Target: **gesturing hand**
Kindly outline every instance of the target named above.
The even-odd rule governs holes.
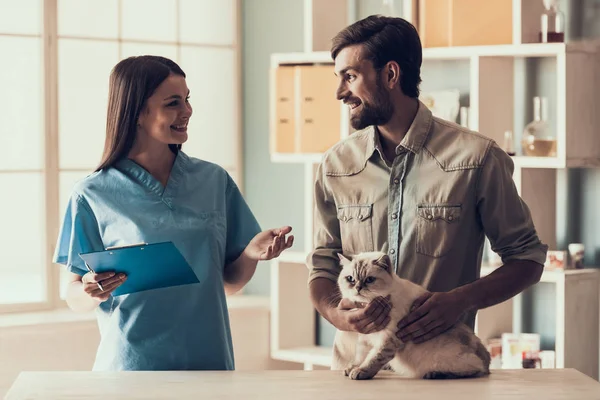
[[[83,285],[84,292],[94,299],[101,302],[106,301],[114,290],[118,287],[127,279],[125,274],[116,274],[113,272],[108,272],[96,274],[89,272],[83,275],[81,280]]]
[[[399,322],[397,336],[404,342],[412,341],[415,343],[420,343],[429,340],[442,333],[454,325],[466,309],[460,297],[452,292],[428,292],[415,300],[411,308],[412,311]]]
[[[293,229],[289,226],[285,226],[278,229],[271,229],[258,233],[250,242],[246,248],[245,253],[252,259],[257,261],[262,260],[270,260],[277,257],[286,249],[290,248],[293,244],[294,236],[290,235],[286,240],[286,235]]]
[[[391,309],[390,296],[385,297],[387,298],[379,297],[374,299],[367,304],[353,302],[347,299],[342,299],[337,307],[338,311],[339,319],[336,327],[341,330],[358,332],[364,334],[376,332],[381,330],[386,327],[390,320],[389,313]]]

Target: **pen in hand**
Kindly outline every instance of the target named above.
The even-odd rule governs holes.
[[[81,279],[83,286],[83,291],[92,298],[101,302],[106,301],[112,294],[116,288],[123,284],[127,278],[126,274],[111,272],[105,272],[98,274],[87,264],[85,265],[89,272],[84,275]]]
[[[90,273],[95,274],[95,271],[86,263],[88,262],[84,262],[84,263],[86,267]],[[103,292],[104,292],[104,288],[102,284],[100,282],[96,282],[97,285],[99,289]]]

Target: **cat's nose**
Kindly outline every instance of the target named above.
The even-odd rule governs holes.
[[[363,287],[359,285],[356,286],[357,293],[359,293],[361,291]]]

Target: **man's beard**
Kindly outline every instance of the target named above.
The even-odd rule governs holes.
[[[361,103],[362,110],[349,118],[352,127],[357,130],[360,130],[372,125],[379,126],[388,123],[392,116],[393,112],[393,106],[389,95],[380,84],[379,79],[377,79],[375,95],[372,102],[368,103],[364,102]]]

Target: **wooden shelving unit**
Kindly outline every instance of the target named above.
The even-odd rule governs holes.
[[[520,194],[529,206],[540,238],[553,250],[557,249],[556,202],[557,170],[574,167],[600,167],[600,137],[596,131],[600,123],[600,106],[594,104],[600,89],[600,70],[599,43],[595,41],[544,44],[534,43],[537,33],[531,26],[539,21],[542,4],[513,0],[513,43],[504,45],[428,48],[423,49],[423,71],[455,61],[468,68],[468,93],[460,93],[467,95],[469,110],[469,128],[490,137],[502,146],[505,130],[515,130],[515,148],[520,149],[520,137],[524,126],[514,127],[520,123],[515,117],[516,102],[522,82],[517,80],[518,62],[542,63],[553,73],[545,79],[550,81],[552,125],[557,141],[557,157],[529,157],[518,155],[513,158],[515,168],[513,177]],[[316,345],[316,314],[309,298],[305,260],[312,248],[313,220],[313,189],[315,168],[323,154],[281,153],[271,151],[271,161],[277,163],[295,163],[304,165],[304,188],[305,198],[304,221],[304,249],[286,254],[271,263],[271,310],[272,314],[271,353],[273,358],[302,363],[306,369],[331,365],[331,348]],[[599,374],[599,285],[600,269],[587,269],[571,271],[545,271],[539,285],[553,285],[555,293],[555,346],[557,367],[573,367],[598,380]],[[523,303],[520,295],[508,301],[477,313],[476,331],[483,340],[505,333],[522,331]],[[333,64],[328,51],[308,51],[271,55],[271,69],[283,65]],[[342,107],[340,140],[351,133],[346,107]],[[493,268],[483,265],[481,275],[489,274]],[[533,76],[525,75],[525,79],[536,79],[539,70],[534,68]],[[412,15],[409,0],[404,15]],[[525,120],[531,120],[532,115],[525,113]]]

